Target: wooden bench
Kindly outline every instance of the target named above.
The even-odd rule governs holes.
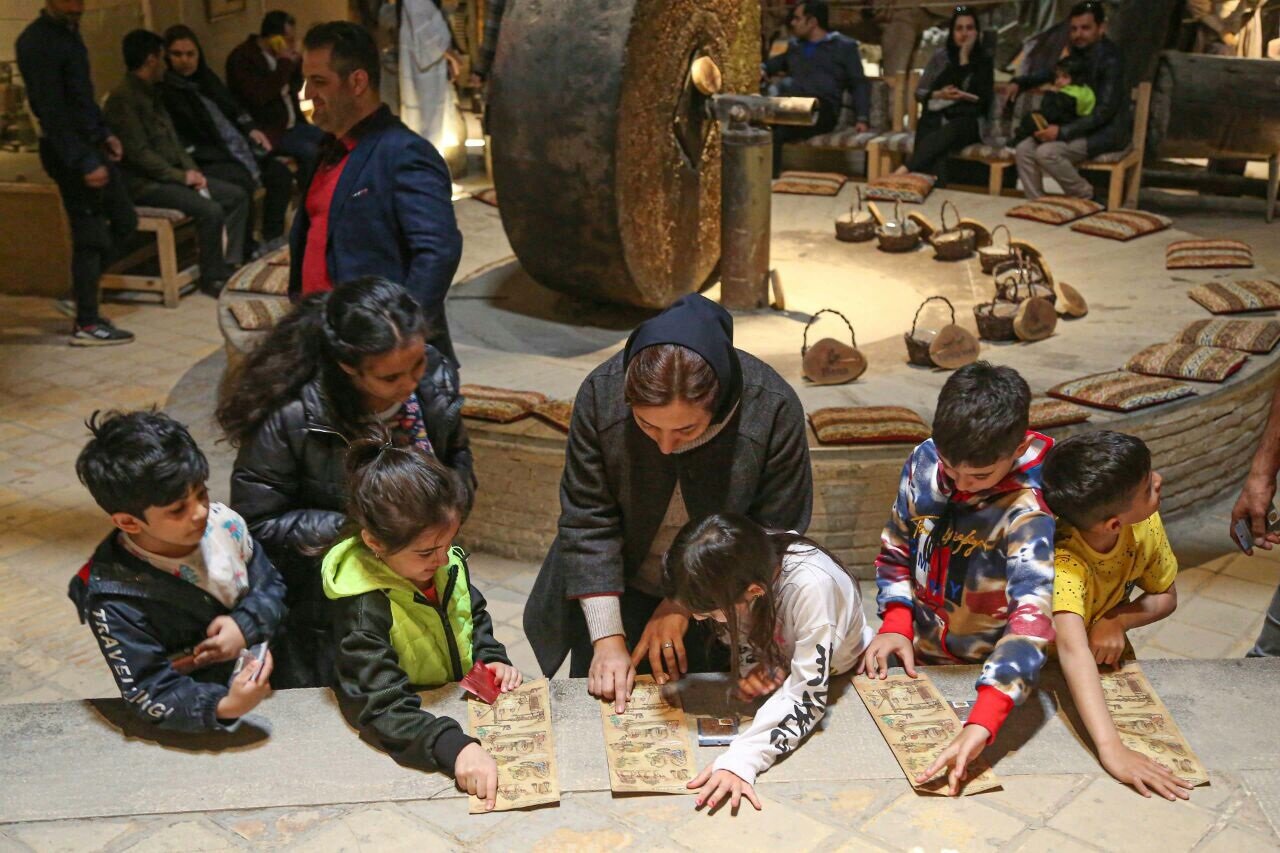
[[[1150,111],[1152,87],[1150,83],[1142,83],[1133,89],[1134,119],[1132,143],[1123,151],[1109,152],[1083,162],[1076,167],[1081,170],[1108,172],[1109,176],[1107,206],[1110,210],[1137,206]],[[953,155],[952,159],[983,164],[989,169],[988,190],[989,195],[1000,195],[1003,191],[1006,170],[1016,165],[1014,151],[997,139],[970,144]],[[913,129],[873,140],[868,149],[869,163],[873,161],[875,174],[888,174],[913,151],[915,134]],[[919,111],[913,103],[912,113]],[[999,109],[998,104],[993,104],[993,111]],[[909,95],[914,103],[914,90]]]
[[[102,290],[148,292],[161,294],[163,305],[169,308],[178,307],[183,288],[196,282],[200,275],[200,267],[196,263],[179,268],[176,233],[178,228],[192,220],[178,210],[137,206],[138,231],[155,234],[155,248],[145,247],[118,262],[100,278]],[[126,273],[121,271],[134,267],[148,256],[153,250],[159,265],[159,275]]]
[[[886,78],[869,78],[871,89],[871,105],[870,130],[860,133],[855,130],[856,119],[850,95],[846,92],[837,124],[831,131],[785,145],[783,152],[797,155],[803,152],[838,152],[846,155],[867,151],[871,142],[902,127],[905,113],[905,74]],[[875,162],[867,152],[866,172],[868,179],[876,177]]]

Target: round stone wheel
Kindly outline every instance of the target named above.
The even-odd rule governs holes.
[[[706,55],[720,68],[723,92],[753,92],[758,78],[759,6],[742,0],[669,0],[659,3],[625,0],[604,4],[590,0],[529,0],[511,4],[505,14],[491,79],[488,116],[495,186],[501,199],[500,214],[508,238],[525,271],[544,286],[579,297],[658,309],[705,285],[715,273],[720,251],[720,136],[690,72],[695,60]]]

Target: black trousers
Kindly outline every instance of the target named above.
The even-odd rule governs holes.
[[[101,274],[118,256],[125,242],[137,231],[137,216],[127,192],[122,174],[114,164],[107,164],[110,175],[109,183],[103,188],[90,188],[84,182],[84,174],[61,164],[49,145],[43,139],[40,144],[41,165],[57,185],[68,218],[72,240],[71,278],[78,325],[91,325],[99,319],[99,285]]]
[[[261,228],[263,241],[269,242],[283,235],[285,218],[293,186],[293,173],[278,159],[268,157],[260,161],[261,177],[260,184],[241,163],[230,160],[225,160],[199,164],[204,174],[238,185],[250,198],[250,209],[245,224],[244,246],[248,247],[253,245],[254,218],[252,214],[252,198],[259,185],[265,190]]]
[[[948,157],[966,146],[980,141],[978,119],[972,116],[961,117],[944,121],[942,116],[936,113],[927,113],[920,120],[916,133],[914,149],[907,161],[909,171],[935,175],[939,178],[939,184],[945,184]]]
[[[247,217],[251,197],[239,186],[211,175],[206,175],[210,198],[206,198],[193,188],[175,183],[154,183],[135,195],[135,200],[138,204],[179,210],[193,218],[198,236],[202,285],[225,281],[234,269],[243,259],[245,221]],[[224,254],[222,239],[224,225],[227,231],[227,247]]]
[[[688,672],[729,672],[729,649],[718,641],[709,623],[693,620],[690,624],[684,639]],[[627,645],[630,650],[638,643],[648,621],[662,600],[628,588],[620,598],[623,624]],[[581,608],[575,605],[576,614],[570,662],[570,677],[579,678],[587,677],[594,653],[593,647]],[[647,673],[651,671],[646,659],[637,666],[637,673]]]
[[[787,143],[802,140],[834,130],[838,116],[838,109],[832,108],[825,104],[820,104],[817,122],[811,126],[776,125],[771,128],[773,136],[773,177],[778,177],[782,170],[783,145]]]

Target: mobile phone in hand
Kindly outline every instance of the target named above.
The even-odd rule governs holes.
[[[1240,549],[1246,553],[1254,547],[1254,540],[1247,520],[1242,518],[1237,520],[1234,525],[1235,538]]]
[[[253,665],[257,668],[250,680],[253,682],[257,681],[268,650],[268,645],[265,641],[240,651],[228,683],[232,683],[243,670],[247,666]]]

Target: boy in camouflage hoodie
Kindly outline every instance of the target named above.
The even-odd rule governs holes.
[[[863,670],[873,678],[886,676],[890,654],[899,657],[908,675],[915,676],[915,663],[982,663],[975,704],[963,730],[921,777],[921,781],[949,766],[951,793],[957,794],[967,767],[995,737],[1012,707],[1022,702],[1036,684],[1052,634],[1055,522],[1041,495],[1041,463],[1053,440],[1028,429],[1030,389],[1014,369],[977,362],[953,373],[939,395],[932,437],[915,448],[907,461],[877,562],[878,607],[884,623],[863,657]]]

